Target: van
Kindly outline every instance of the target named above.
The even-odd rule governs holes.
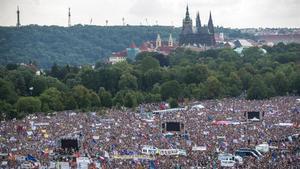
[[[256,150],[247,148],[240,148],[242,149],[237,149],[239,150],[235,151],[235,156],[239,156],[243,158],[248,156],[249,157],[255,157],[257,159],[261,159],[262,155],[261,153]]]
[[[258,152],[265,153],[269,152],[270,148],[268,144],[266,143],[262,143],[264,144],[260,144],[255,147],[255,148]]]
[[[223,161],[224,166],[227,165],[225,166],[230,165],[232,165],[233,162],[235,164],[237,161],[239,164],[243,164],[243,159],[239,156],[235,156],[231,154],[227,153],[220,153],[218,156],[218,160],[221,161],[221,165]]]

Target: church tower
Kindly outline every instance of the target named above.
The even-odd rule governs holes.
[[[214,27],[212,18],[211,13],[212,12],[210,12],[208,24],[208,31],[211,37],[212,46],[213,45],[217,44],[216,43],[214,35]]]
[[[192,25],[192,21],[189,14],[189,9],[187,5],[186,10],[186,15],[184,19],[183,20],[183,25],[181,34],[192,34],[193,32]]]
[[[20,15],[19,17],[20,13],[18,5],[17,7],[17,22],[16,26],[19,27],[21,26],[20,21]]]
[[[199,12],[197,12],[196,21],[196,29],[197,33],[201,33],[201,22]]]
[[[214,27],[212,17],[210,12],[208,24],[207,26],[202,26],[202,25],[199,12],[197,12],[196,19],[196,26],[194,31],[193,28],[192,21],[189,14],[189,9],[187,5],[186,10],[186,14],[184,19],[183,20],[182,30],[179,36],[179,45],[182,46],[197,45],[198,47],[207,46],[212,47],[216,45],[216,42],[214,36]]]
[[[156,44],[156,48],[158,48],[162,46],[162,42],[160,36],[160,34],[157,34]]]
[[[168,47],[173,47],[174,46],[173,37],[172,39],[172,34],[170,34],[168,42]]]
[[[208,24],[208,30],[210,34],[214,34],[214,29],[213,22],[211,14],[211,12],[210,12]]]

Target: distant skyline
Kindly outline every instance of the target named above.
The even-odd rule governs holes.
[[[68,8],[71,7],[71,24],[90,24],[92,18],[92,25],[105,25],[108,19],[108,26],[115,25],[123,25],[122,17],[125,23],[131,25],[161,25],[169,25],[178,27],[182,26],[182,20],[185,14],[185,9],[187,4],[189,5],[190,13],[194,26],[197,11],[199,10],[202,24],[207,24],[210,10],[211,11],[215,27],[219,26],[235,28],[253,28],[264,27],[275,28],[279,27],[300,28],[300,0],[209,0],[0,0],[0,26],[15,26],[17,21],[17,5],[20,9],[20,19],[21,25],[37,24],[40,25],[51,25],[68,26]]]

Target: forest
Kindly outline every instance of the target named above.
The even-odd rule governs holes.
[[[203,52],[196,52],[183,48],[178,48],[168,56],[157,53],[140,53],[134,62],[130,60],[111,65],[98,62],[94,68],[88,65],[80,67],[75,66],[54,64],[51,68],[40,75],[35,74],[35,65],[28,66],[13,64],[9,64],[0,67],[0,103],[1,119],[21,118],[28,114],[39,112],[46,113],[56,111],[69,110],[92,111],[102,110],[106,108],[123,106],[133,108],[142,103],[152,103],[164,101],[169,102],[172,107],[176,107],[178,102],[182,102],[186,100],[195,100],[230,98],[251,99],[265,99],[276,96],[295,95],[300,95],[300,44],[286,44],[281,43],[272,47],[263,46],[267,53],[256,47],[244,49],[243,55],[239,55],[231,49],[208,50]]]
[[[111,53],[126,49],[133,42],[140,46],[141,43],[148,40],[155,40],[158,32],[160,34],[162,39],[167,40],[171,32],[175,40],[176,40],[181,29],[169,26],[89,26],[77,25],[70,27],[48,26],[28,25],[30,26],[14,27],[0,27],[0,65],[5,65],[11,63],[25,63],[34,62],[42,68],[48,69],[55,63],[62,65],[68,64],[77,66],[84,64],[94,64],[98,61],[103,60],[110,56]],[[252,36],[246,34],[242,34],[239,30],[217,27],[215,32],[224,32],[228,37],[253,38]]]

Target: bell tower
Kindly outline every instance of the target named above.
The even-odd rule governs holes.
[[[156,48],[158,48],[162,46],[162,42],[160,36],[160,34],[157,34],[156,44]]]
[[[168,46],[171,47],[173,47],[174,43],[173,41],[172,34],[170,34],[168,42]]]

